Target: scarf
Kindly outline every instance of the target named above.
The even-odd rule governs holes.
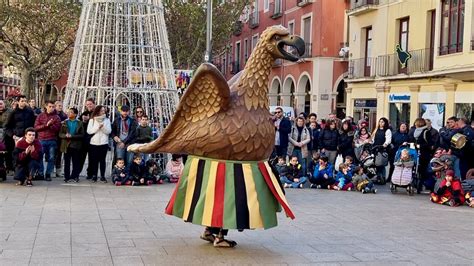
[[[94,120],[98,122],[98,123],[102,123],[104,120],[106,116],[104,115],[106,114],[94,117]]]
[[[417,138],[422,134],[423,130],[427,128],[427,126],[422,126],[424,127],[417,128],[415,129],[414,134],[415,139],[419,139]]]

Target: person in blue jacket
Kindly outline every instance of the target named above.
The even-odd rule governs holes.
[[[319,163],[315,166],[313,176],[309,179],[311,183],[310,187],[313,188],[328,188],[326,187],[331,186],[335,183],[334,174],[334,168],[332,164],[327,161],[329,161],[327,156],[323,155],[319,158]]]

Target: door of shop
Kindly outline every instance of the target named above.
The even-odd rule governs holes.
[[[354,103],[354,121],[357,122],[362,119],[366,120],[368,122],[369,126],[369,131],[371,131],[376,127],[377,111],[377,101],[374,99],[366,99],[364,100],[355,100]]]

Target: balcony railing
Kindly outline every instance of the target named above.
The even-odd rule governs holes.
[[[312,57],[312,43],[305,43],[305,51],[302,57],[304,58],[308,58]]]
[[[240,62],[238,61],[234,61],[232,62],[231,63],[231,68],[230,73],[233,74],[237,74],[240,70]]]
[[[251,13],[249,17],[249,27],[252,29],[258,27],[259,23],[259,12],[257,11],[255,11]]]
[[[236,21],[233,26],[233,35],[238,36],[242,33],[243,24],[242,21]]]
[[[379,0],[362,0],[354,1],[356,0],[351,0],[351,6],[347,13],[350,15],[361,14],[376,9],[376,7],[379,3]]]
[[[270,13],[271,18],[276,19],[282,16],[283,14],[281,4],[281,0],[274,0],[274,2],[270,3],[269,7]]]
[[[354,78],[375,77],[376,73],[375,68],[377,60],[377,58],[362,58],[358,59],[354,59],[349,61],[348,73],[348,77],[351,79]]]
[[[392,54],[379,56],[376,58],[367,58],[353,59],[349,61],[349,78],[356,78],[373,77],[377,76],[382,77],[394,76],[400,74],[406,74],[410,75],[416,73],[424,73],[433,70],[433,58],[432,56],[433,50],[428,48],[426,49],[413,50],[409,52],[412,57],[408,60],[405,68],[402,68],[397,54]]]
[[[304,6],[312,3],[311,0],[297,0],[297,6],[302,7]]]

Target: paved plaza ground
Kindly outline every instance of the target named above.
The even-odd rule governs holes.
[[[411,197],[405,194],[393,195],[384,187],[378,194],[365,195],[354,192],[344,192],[308,189],[287,191],[287,196],[297,220],[292,221],[279,214],[279,227],[269,230],[235,232],[231,231],[230,236],[240,244],[234,249],[217,249],[199,239],[202,227],[186,224],[177,218],[165,215],[163,211],[174,188],[172,184],[155,185],[148,187],[116,187],[110,184],[91,184],[86,181],[76,184],[63,184],[59,178],[49,182],[36,182],[34,187],[17,187],[11,179],[5,183],[0,183],[0,265],[144,265],[271,264],[353,265],[474,265],[474,210],[467,207],[451,208],[430,203],[427,195],[418,195]]]

